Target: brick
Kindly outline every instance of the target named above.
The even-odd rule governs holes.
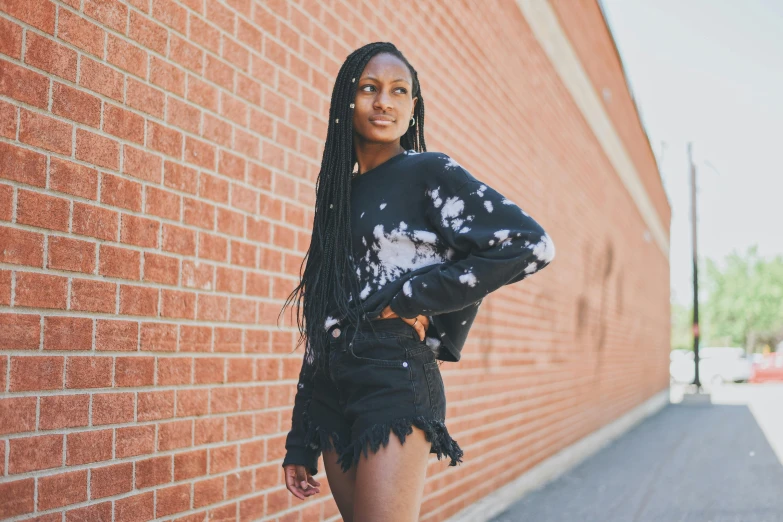
[[[198,255],[200,257],[223,262],[228,261],[227,255],[228,253],[228,242],[225,238],[215,235],[203,232],[199,236],[199,250]]]
[[[195,319],[195,308],[196,294],[192,292],[187,292],[161,289],[161,317],[191,319]]]
[[[155,366],[155,361],[154,357],[117,357],[115,361],[115,385],[120,387],[127,386],[137,387],[146,386],[151,386],[154,384]]]
[[[0,262],[38,267],[43,267],[43,235],[41,234],[24,230],[18,230],[8,227],[0,226],[0,242],[4,247],[0,252]]]
[[[45,356],[15,357],[11,356],[10,361],[10,375],[9,390],[13,392],[24,391],[36,391],[62,389],[63,385],[63,358],[58,356]]]
[[[126,248],[101,245],[99,256],[99,264],[98,271],[102,276],[121,278],[133,280],[139,280],[141,267],[141,255],[139,251],[131,250]]]
[[[84,235],[110,241],[115,241],[118,237],[119,214],[115,211],[77,202],[73,203],[73,217],[72,232],[76,234]]]
[[[154,519],[154,492],[147,492],[140,494],[115,500],[115,522],[142,522]]]
[[[138,286],[120,285],[120,313],[124,315],[153,316],[158,316],[158,299],[159,290],[156,288],[150,288],[142,286]]]
[[[153,150],[175,158],[180,158],[182,155],[182,149],[183,137],[181,133],[174,129],[168,128],[150,120],[147,125],[147,146]]]
[[[28,70],[20,66],[4,60],[0,60],[0,94],[25,103],[41,108],[46,108],[48,104],[49,79],[44,75],[34,71]],[[12,149],[11,145],[3,144],[3,148]],[[4,151],[0,148],[0,157],[2,159]]]
[[[66,389],[100,388],[111,387],[112,383],[112,359],[108,357],[80,356],[69,357],[66,366]]]
[[[116,284],[109,282],[93,280],[89,280],[73,279],[71,283],[71,297],[70,310],[93,312],[114,313],[116,306]],[[100,330],[98,332],[100,338]]]
[[[83,55],[80,61],[79,85],[120,102],[123,102],[123,90],[124,78],[123,74],[109,67],[91,59]]]
[[[174,189],[192,194],[197,192],[198,175],[196,170],[167,160],[164,164],[164,185]]]
[[[74,433],[68,433],[66,441],[66,466],[72,466],[108,460],[112,458],[112,442],[113,434],[111,428],[106,430],[90,431]]]
[[[156,0],[152,6],[152,13],[153,17],[168,26],[183,34],[186,32],[187,11],[170,0]]]
[[[0,435],[35,431],[36,419],[36,404],[37,402],[35,397],[12,397],[8,398],[0,398]]]
[[[191,74],[188,78],[188,85],[187,100],[195,105],[205,108],[212,112],[217,112],[219,104],[218,95],[218,90],[213,86],[208,83],[201,80]]]
[[[22,189],[19,189],[17,197],[17,222],[22,224],[54,230],[64,231],[68,231],[69,213],[69,204],[68,200]]]
[[[179,220],[180,214],[180,196],[169,191],[147,186],[146,189],[146,204],[145,213],[173,220]]]
[[[126,214],[122,216],[121,222],[120,237],[121,242],[147,248],[157,248],[157,243],[158,231],[160,226],[158,222],[154,220]]]
[[[213,290],[215,286],[214,283],[215,275],[214,277],[215,268],[210,264],[198,261],[190,261],[184,260],[182,266],[182,287],[206,290]]]
[[[204,113],[204,125],[203,136],[207,139],[227,147],[232,146],[232,125],[208,113]]]
[[[124,33],[126,28],[126,23],[128,15],[128,9],[124,2],[117,0],[84,0],[83,10],[86,15],[111,28],[119,32]]]
[[[128,35],[134,40],[138,42],[142,47],[149,48],[160,54],[165,55],[168,36],[168,31],[161,25],[140,15],[134,11],[131,10],[129,20],[129,31]]]
[[[253,489],[252,470],[244,470],[226,476],[226,498],[229,499],[234,498],[252,493]]]
[[[229,445],[231,446],[218,447],[209,449],[209,473],[214,474],[226,472],[237,467],[237,445]]]
[[[143,117],[135,113],[114,105],[109,104],[105,104],[103,126],[105,132],[118,137],[124,140],[135,142],[139,144],[143,144],[145,131],[145,121]]]
[[[179,261],[177,258],[159,254],[145,253],[143,259],[143,281],[172,285],[176,285],[179,277]]]
[[[157,385],[162,386],[191,384],[191,371],[192,359],[179,357],[159,357],[157,363]]]
[[[159,485],[172,481],[172,456],[160,456],[138,461],[134,464],[136,465],[135,488],[140,489]]]
[[[0,330],[3,334],[0,338],[0,349],[5,350],[38,350],[40,343],[40,316],[33,314],[25,314],[3,313],[0,316]]]
[[[139,422],[172,418],[174,414],[174,391],[154,391],[152,392],[138,392],[137,417]]]
[[[89,420],[89,395],[62,395],[60,396],[42,396],[40,399],[40,410],[39,429],[44,430],[50,430],[88,426]]]
[[[238,236],[242,236],[244,231],[244,218],[242,214],[228,209],[220,208],[217,215],[217,227],[218,231],[231,235]]]
[[[19,480],[0,483],[0,517],[8,518],[33,512],[34,508],[35,482],[34,478],[28,478]]]
[[[150,82],[164,89],[181,97],[185,96],[185,73],[178,67],[154,56],[150,56]]]
[[[62,9],[59,14],[58,21],[58,38],[70,43],[83,50],[102,59],[105,33],[100,27],[66,9]]]
[[[133,477],[133,463],[128,462],[100,468],[91,469],[90,492],[91,499],[102,498],[128,492],[132,489]]]
[[[184,198],[184,212],[183,219],[184,223],[204,229],[209,230],[214,230],[215,226],[215,220],[216,210],[214,205],[191,198]]]
[[[67,295],[68,291],[67,286],[67,278],[45,274],[22,272],[18,272],[17,277],[15,303],[16,306],[20,306],[40,308],[62,309],[66,308]]]
[[[238,359],[232,358],[227,360],[227,378],[228,382],[248,382],[253,380],[253,366],[252,362],[244,358]]]
[[[121,177],[108,174],[103,174],[100,198],[101,202],[110,205],[115,206],[134,211],[141,211],[141,204],[142,186],[138,183]]]
[[[176,326],[165,324],[153,324],[150,323],[142,325],[141,334],[141,349],[144,351],[153,351],[172,352],[177,350],[177,335]]]
[[[155,183],[160,183],[162,176],[162,159],[156,155],[127,145],[123,145],[124,162],[123,163],[123,173],[137,178]]]
[[[223,296],[199,294],[197,298],[197,319],[209,321],[226,321],[228,316],[228,299]]]
[[[190,485],[178,485],[172,487],[157,489],[157,499],[155,516],[158,517],[169,515],[189,509],[191,500],[190,493]]]
[[[112,507],[111,502],[104,502],[102,503],[92,504],[84,507],[70,510],[65,513],[65,522],[112,522]]]
[[[174,481],[180,481],[203,476],[207,474],[207,450],[203,449],[174,455]]]
[[[0,53],[9,56],[18,60],[21,59],[22,43],[22,27],[10,20],[4,19],[0,19]]]
[[[239,390],[236,388],[213,388],[210,392],[210,411],[213,413],[231,413],[239,410]]]
[[[189,229],[172,225],[162,224],[162,243],[161,248],[165,251],[177,253],[183,255],[194,255],[196,250],[196,236],[195,232]]]
[[[248,414],[246,415],[227,417],[227,440],[232,441],[247,439],[253,437],[253,414]]]
[[[21,108],[20,113],[19,142],[65,155],[70,155],[72,150],[72,125],[68,123]]]
[[[88,318],[56,316],[44,317],[44,350],[92,350],[93,319]]]
[[[58,236],[50,236],[48,243],[48,264],[47,268],[61,270],[85,273],[93,273],[95,270],[96,244],[90,242]]]
[[[95,426],[101,425],[134,422],[134,393],[106,393],[104,394],[94,394],[92,398],[92,424]]]
[[[11,306],[11,271],[7,270],[0,270],[0,305]]]
[[[153,453],[155,448],[155,425],[144,425],[142,426],[134,426],[121,428],[117,428],[115,436],[116,440],[115,454],[117,458],[122,458],[148,454]]]
[[[9,103],[0,100],[0,136],[13,140],[15,139],[18,125],[17,107]],[[3,20],[0,19],[0,30],[2,30]],[[0,32],[0,46],[2,46],[2,35]],[[10,221],[10,217],[5,219]]]
[[[53,82],[52,89],[52,113],[74,121],[98,128],[100,124],[101,100],[97,97],[89,93],[58,82]]]
[[[32,32],[28,32],[26,41],[25,62],[35,67],[68,80],[72,82],[76,82],[77,53],[74,51],[49,39]]]
[[[204,51],[184,39],[172,34],[169,43],[169,58],[182,66],[200,74],[202,71],[204,63]],[[159,5],[157,2],[155,5]]]
[[[216,147],[206,142],[186,136],[185,140],[184,159],[185,161],[209,170],[215,170],[217,150]]]
[[[41,477],[38,482],[38,502],[37,509],[40,511],[57,508],[85,501],[87,500],[87,470],[79,470],[51,476]]]
[[[177,390],[177,417],[183,417],[205,415],[209,412],[209,391],[202,389],[197,389],[193,390]]]
[[[202,112],[199,107],[194,106],[189,103],[178,100],[170,95],[167,100],[167,123],[198,135],[200,133]]]
[[[217,477],[195,482],[194,489],[193,501],[196,508],[219,502],[223,500],[223,489],[224,482],[223,477]]]
[[[76,158],[82,161],[99,166],[115,170],[119,169],[119,145],[116,141],[82,129],[76,129],[76,150],[75,154]]]
[[[124,352],[133,351],[137,351],[138,347],[139,329],[139,323],[132,321],[124,321],[102,320],[98,319],[96,329],[96,350],[101,351],[120,351]]]
[[[145,79],[147,74],[148,54],[145,49],[124,40],[112,34],[108,34],[106,60],[117,67],[137,76]],[[131,84],[135,90],[140,84],[131,78],[128,78],[128,91],[131,91]]]
[[[221,357],[200,357],[195,360],[194,375],[194,384],[220,383],[224,382],[224,368],[225,360]]]
[[[0,185],[0,221],[12,221],[14,210],[14,188],[10,185]],[[0,113],[0,119],[4,116]],[[1,120],[0,125],[2,125]]]
[[[43,435],[34,437],[16,438],[9,440],[8,473],[15,474],[54,468],[62,465],[63,457],[63,435]]]
[[[206,417],[208,418],[200,418],[195,420],[195,444],[198,445],[220,442],[224,441],[224,419],[220,417],[212,418]]]
[[[158,451],[164,451],[186,447],[190,446],[192,441],[193,425],[192,421],[187,420],[162,423],[160,424],[158,430]]]

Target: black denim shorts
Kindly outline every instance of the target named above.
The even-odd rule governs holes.
[[[363,323],[358,329],[333,326],[328,330],[329,348],[327,372],[315,372],[312,398],[305,413],[308,430],[306,442],[313,447],[319,445],[322,450],[333,449],[339,453],[338,461],[345,472],[358,463],[362,452],[367,458],[369,450],[376,452],[382,444],[386,447],[393,432],[404,445],[406,435],[413,433],[412,425],[422,429],[431,445],[430,453],[436,453],[439,460],[445,455],[451,459],[449,466],[454,466],[461,461],[463,452],[455,440],[451,438],[445,425],[446,397],[439,366],[433,351],[420,337],[414,328],[399,318],[392,318]]]

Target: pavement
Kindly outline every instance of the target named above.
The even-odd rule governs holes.
[[[551,522],[783,522],[783,384],[740,385],[719,385],[707,395],[688,395],[683,387],[671,389],[671,403],[571,470],[538,490],[532,491],[490,520],[494,522],[526,521]]]

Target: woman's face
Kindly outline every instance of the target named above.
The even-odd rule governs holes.
[[[381,143],[390,143],[399,140],[408,130],[417,99],[412,97],[412,81],[411,74],[405,63],[395,56],[387,53],[381,53],[374,56],[367,64],[358,81],[353,118],[354,134],[366,142]]]

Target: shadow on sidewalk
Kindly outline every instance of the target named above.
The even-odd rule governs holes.
[[[750,408],[745,405],[719,405],[707,403],[700,405],[671,404],[577,467],[541,489],[531,492],[491,521],[580,522],[783,522],[783,467]],[[778,412],[783,412],[783,402],[779,402]]]

